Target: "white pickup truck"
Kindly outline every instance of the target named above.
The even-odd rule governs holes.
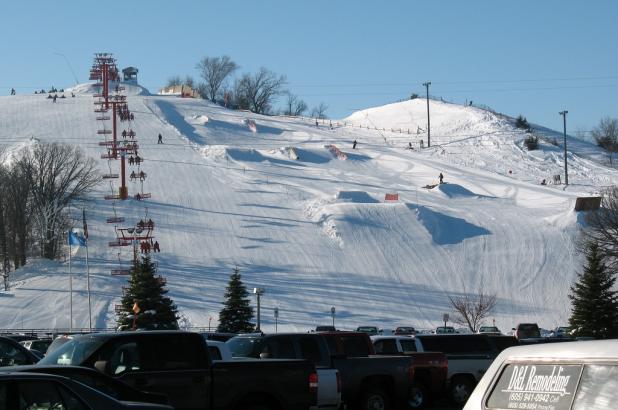
[[[418,352],[443,352],[447,357],[448,363],[447,387],[451,400],[458,405],[464,405],[478,382],[500,352],[506,348],[517,345],[517,340],[510,336],[499,336],[480,334],[444,334],[440,335],[416,335],[414,339],[414,346]]]

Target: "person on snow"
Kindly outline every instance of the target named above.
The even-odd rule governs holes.
[[[11,95],[15,95],[16,93],[15,89],[13,88],[11,88]]]
[[[158,139],[158,144],[163,144],[162,136],[159,132]]]
[[[353,149],[356,149],[357,144],[357,140],[354,140],[353,145]]]
[[[408,147],[409,150],[413,150],[412,144],[410,141]]]
[[[442,184],[443,184],[443,175],[440,171],[439,178],[439,183]]]
[[[52,97],[53,103],[56,103],[57,98],[57,94],[56,94]]]
[[[316,127],[319,127],[318,119],[316,117],[315,123]]]
[[[158,241],[155,241],[153,247],[153,252],[160,252],[160,247]]]

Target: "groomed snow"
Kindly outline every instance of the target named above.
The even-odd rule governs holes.
[[[115,214],[135,223],[145,217],[154,219],[161,252],[153,255],[186,324],[197,326],[215,326],[229,275],[237,264],[248,288],[263,287],[262,310],[263,330],[274,331],[273,307],[279,306],[279,330],[305,330],[330,322],[330,307],[336,306],[336,327],[351,329],[363,324],[389,328],[404,324],[426,329],[439,325],[444,313],[451,313],[448,296],[483,288],[499,297],[493,320],[504,331],[523,321],[534,321],[547,328],[565,324],[569,311],[568,288],[583,263],[574,246],[583,218],[572,210],[577,196],[596,194],[604,186],[616,183],[618,173],[602,164],[606,157],[593,145],[569,138],[570,188],[559,185],[540,186],[540,182],[562,172],[562,147],[541,142],[539,151],[528,152],[522,144],[526,134],[514,128],[511,120],[479,109],[431,101],[432,147],[420,150],[418,140],[426,137],[426,100],[419,99],[360,111],[345,119],[316,125],[313,119],[269,117],[225,109],[207,102],[129,90],[128,104],[135,117],[134,125],[147,178],[143,190],[152,193],[152,200],[112,202],[101,199],[110,192],[109,182],[102,182],[88,208],[94,326],[114,326],[114,308],[127,278],[110,276],[110,270],[129,265],[130,250],[110,247],[106,244],[115,238],[114,227],[104,221]],[[79,85],[75,97],[52,102],[41,95],[0,97],[0,144],[10,151],[5,160],[32,139],[77,144],[98,161],[103,172],[118,172],[118,163],[102,160],[90,85]],[[0,328],[69,327],[68,262],[35,260],[13,274],[11,292],[0,291]],[[75,327],[88,326],[84,249],[73,255]],[[333,143],[348,157],[343,161],[324,147]],[[399,202],[384,202],[385,193],[399,193]],[[547,140],[561,136],[549,130],[542,131]],[[434,187],[442,171],[448,184]],[[139,191],[139,182],[128,183],[131,194]],[[358,140],[357,150],[351,150],[353,140]],[[159,132],[165,144],[156,144]],[[257,133],[247,126],[253,120]],[[408,141],[416,149],[407,151]],[[299,159],[292,159],[291,147]]]

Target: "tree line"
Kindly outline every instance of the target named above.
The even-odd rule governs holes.
[[[84,199],[100,181],[100,176],[93,159],[86,157],[79,147],[55,143],[41,143],[36,142],[9,155],[0,155],[5,160],[0,162],[0,260],[2,264],[0,271],[5,274],[12,269],[16,269],[26,264],[29,257],[57,258],[61,255],[62,247],[66,239],[66,233],[71,225],[67,209],[70,203]]]
[[[255,113],[268,115],[279,114],[293,116],[302,116],[309,112],[309,108],[306,102],[286,88],[287,80],[286,75],[280,75],[264,67],[253,73],[246,72],[237,77],[233,77],[240,67],[228,55],[213,57],[205,56],[195,65],[203,81],[198,84],[192,76],[186,76],[183,80],[182,76],[172,76],[167,81],[167,87],[182,85],[190,87],[198,92],[202,98],[216,102],[231,108],[249,110]],[[323,102],[310,111],[311,117],[322,119],[327,118],[327,107]],[[284,98],[281,108],[277,110],[274,106],[280,97]]]

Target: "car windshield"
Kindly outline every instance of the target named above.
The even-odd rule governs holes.
[[[225,342],[231,352],[233,357],[250,357],[255,358],[259,357],[259,352],[261,352],[263,343],[263,339],[260,337],[235,337]]]
[[[38,364],[51,365],[72,365],[79,366],[96,350],[104,343],[104,339],[98,338],[78,338],[67,342],[54,351],[46,355]]]
[[[357,331],[361,332],[370,333],[377,333],[378,331],[377,327],[365,326],[363,327],[358,327]]]

